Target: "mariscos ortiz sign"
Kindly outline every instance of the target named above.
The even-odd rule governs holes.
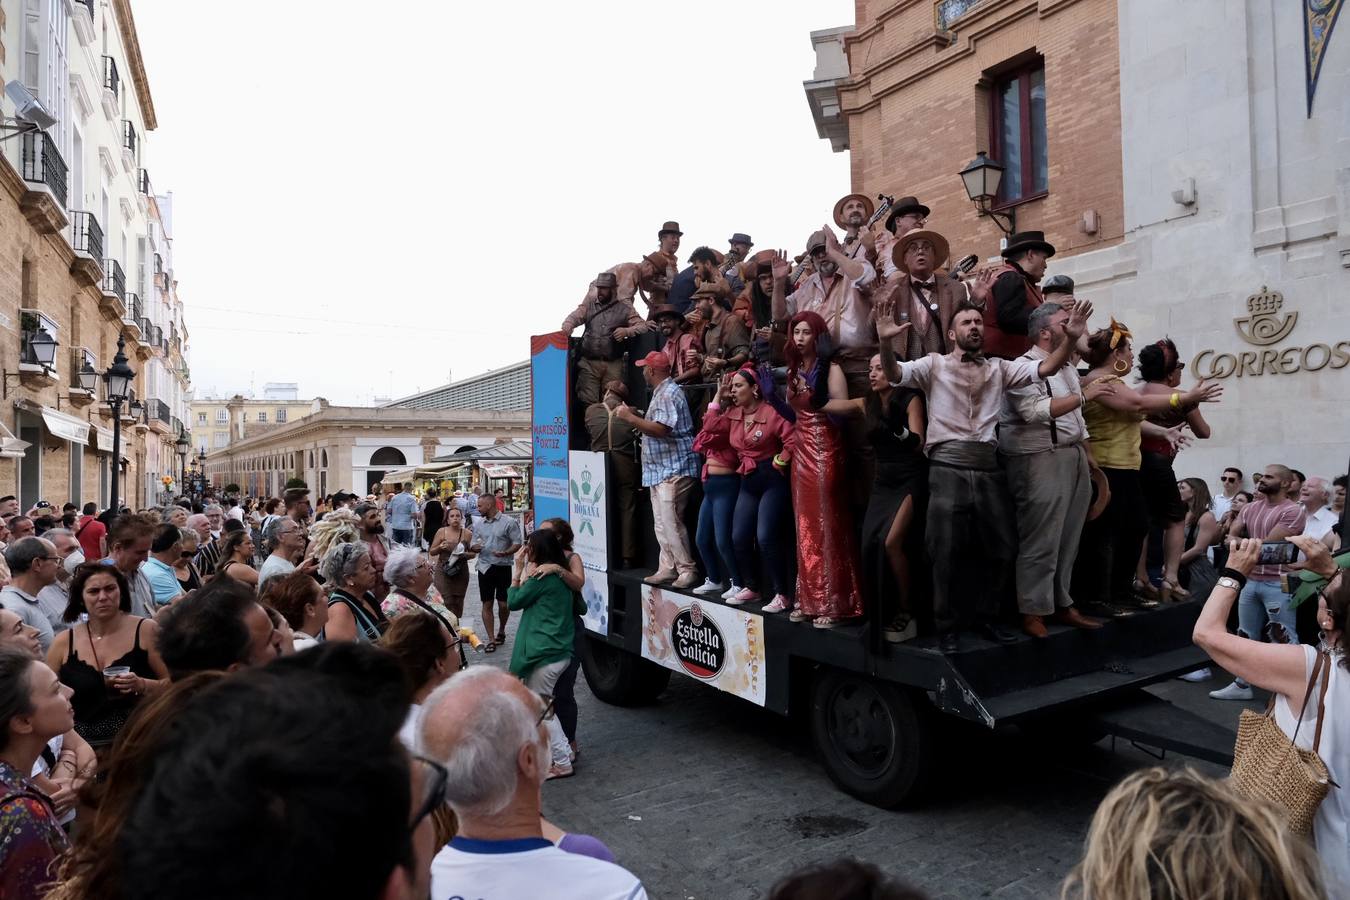
[[[1196,354],[1191,364],[1192,374],[1201,379],[1224,379],[1231,376],[1248,377],[1277,374],[1290,375],[1301,371],[1316,372],[1325,369],[1342,369],[1350,364],[1350,339],[1334,343],[1316,342],[1303,345],[1283,346],[1282,342],[1291,335],[1297,323],[1298,312],[1282,313],[1283,295],[1264,286],[1261,291],[1247,298],[1248,316],[1234,319],[1235,329],[1245,342],[1259,349],[1228,352],[1205,349]]]

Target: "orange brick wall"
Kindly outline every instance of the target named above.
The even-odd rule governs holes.
[[[1123,235],[1123,214],[1117,13],[1115,0],[986,0],[953,24],[954,43],[934,30],[934,0],[856,0],[857,27],[848,44],[852,80],[839,93],[849,124],[853,190],[866,194],[916,195],[933,210],[928,223],[948,236],[954,258],[972,251],[983,256],[996,255],[1002,233],[990,220],[978,218],[957,174],[981,150],[989,150],[987,102],[981,84],[985,73],[1032,49],[1045,58],[1049,194],[1016,207],[1018,230],[1043,230],[1061,253],[1081,252],[1119,243]],[[1084,234],[1079,224],[1089,209],[1098,214],[1098,233]]]

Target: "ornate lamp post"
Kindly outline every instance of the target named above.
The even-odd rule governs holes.
[[[119,485],[121,446],[121,405],[127,398],[135,373],[127,364],[127,359],[124,353],[124,339],[119,336],[116,354],[112,364],[104,374],[103,378],[106,384],[106,393],[113,417],[113,437],[110,508],[114,510],[114,515],[120,510],[119,493]]]

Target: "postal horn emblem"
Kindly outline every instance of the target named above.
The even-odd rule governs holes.
[[[1284,316],[1278,315],[1284,301],[1281,292],[1269,290],[1264,284],[1260,292],[1247,298],[1249,316],[1234,319],[1234,325],[1240,336],[1249,343],[1256,346],[1269,346],[1282,340],[1291,333],[1297,321],[1298,313],[1293,312]]]

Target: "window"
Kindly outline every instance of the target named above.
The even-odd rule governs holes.
[[[1031,63],[1000,75],[994,83],[991,98],[991,154],[1005,169],[999,192],[999,202],[1006,205],[1043,194],[1048,190],[1048,160],[1046,142],[1046,98],[1043,60],[1038,58]]]
[[[262,423],[267,423],[267,412],[263,410],[257,411],[257,422]]]
[[[216,432],[213,437],[213,447],[217,449],[224,448],[227,444],[228,436],[228,432]]]
[[[223,424],[228,423],[228,411],[225,409],[216,409],[216,422]]]
[[[276,423],[283,423],[287,422],[287,410],[284,408],[279,408],[274,412],[276,413],[275,418]]]
[[[207,424],[208,418],[207,413],[203,412],[199,412],[197,415],[197,424],[203,426]]]

